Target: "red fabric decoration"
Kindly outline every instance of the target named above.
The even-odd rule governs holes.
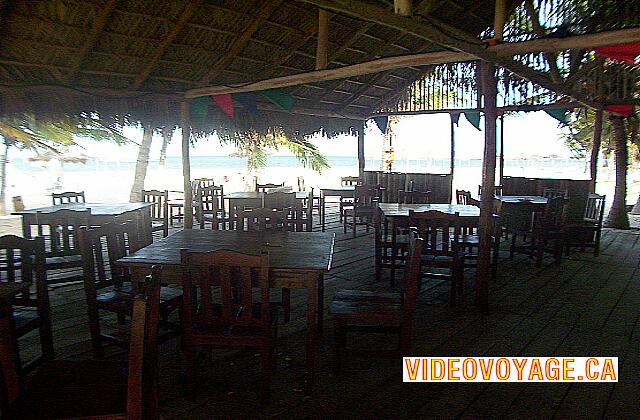
[[[611,59],[622,61],[628,64],[634,64],[634,61],[637,56],[640,55],[640,41],[635,43],[623,44],[600,47],[595,49],[596,53],[604,56]]]
[[[609,105],[611,106],[607,106],[606,110],[623,116],[626,117],[630,116],[632,113],[632,105]]]
[[[232,98],[230,94],[222,94],[218,95],[211,96],[215,102],[226,115],[230,118],[232,118],[234,114],[234,107],[232,102]]]

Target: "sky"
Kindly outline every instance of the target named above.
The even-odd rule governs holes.
[[[513,158],[536,155],[542,156],[557,155],[564,157],[572,156],[570,152],[560,139],[560,130],[555,119],[542,112],[530,112],[505,117],[505,158]],[[448,114],[432,114],[428,115],[402,117],[395,127],[394,146],[396,159],[448,158],[450,153],[450,126]],[[460,159],[481,159],[483,154],[484,133],[476,129],[461,116],[456,132],[456,157]],[[138,150],[137,145],[119,146],[107,143],[83,142],[87,148],[81,152],[88,156],[108,160],[135,161]],[[343,135],[329,140],[316,135],[312,140],[324,156],[357,156],[357,137]],[[190,152],[191,156],[230,155],[235,149],[231,146],[220,145],[215,136],[205,140],[199,140]],[[368,159],[381,157],[383,135],[374,123],[368,125],[365,135],[365,157]],[[167,150],[167,156],[181,157],[181,131],[177,130]],[[127,127],[123,134],[135,142],[140,142],[142,138],[142,129]],[[154,135],[150,159],[157,161],[162,140],[159,135]],[[285,149],[271,155],[290,155]],[[480,120],[483,128],[484,121]]]

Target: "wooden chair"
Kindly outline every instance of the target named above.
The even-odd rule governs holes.
[[[143,190],[142,192],[143,202],[152,203],[150,209],[152,226],[151,227],[152,232],[161,231],[163,232],[163,237],[168,236],[169,222],[169,211],[168,204],[169,194],[168,190],[163,191],[155,190]]]
[[[132,322],[129,349],[128,362],[121,362],[90,360],[79,361],[73,360],[58,360],[49,362],[37,370],[26,386],[14,380],[17,370],[13,358],[3,358],[2,369],[7,391],[7,404],[3,411],[3,419],[50,419],[73,418],[128,419],[132,420],[159,419],[157,387],[158,383],[157,350],[157,332],[160,280],[159,274],[156,270],[147,280],[136,296],[132,298]],[[0,354],[6,354],[4,342],[0,346]]]
[[[341,222],[343,220],[344,210],[348,208],[350,209],[353,208],[354,197],[344,197],[340,196],[339,201],[339,217]],[[345,177],[341,177],[341,186],[355,186],[359,184],[359,177],[353,176],[347,176]]]
[[[265,193],[263,203],[263,207],[273,209],[283,210],[284,209],[290,209],[295,206],[296,198],[295,192],[288,193],[286,192],[273,192],[271,193]]]
[[[204,229],[207,222],[211,223],[213,230],[225,229],[227,220],[224,203],[224,190],[223,186],[218,186],[210,185],[210,186],[199,187],[196,199],[197,204],[196,211],[196,218],[200,224],[200,228]]]
[[[270,189],[284,187],[284,182],[280,183],[282,184],[268,183],[264,184],[260,184],[256,182],[256,189],[255,187],[256,192],[263,193],[268,192],[266,191]]]
[[[53,193],[51,194],[52,198],[53,205],[59,205],[73,203],[85,203],[85,195],[83,190],[79,192],[71,192]]]
[[[519,206],[519,214],[513,211],[506,215],[507,228],[512,236],[510,251],[510,257],[512,260],[516,252],[528,255],[536,260],[536,266],[540,268],[545,252],[552,252],[556,263],[560,263],[562,255],[562,249],[565,239],[564,229],[566,208],[568,200],[562,197],[550,198],[543,211],[540,215],[539,209],[530,203],[523,203]],[[523,242],[518,244],[517,240],[518,234],[523,236]],[[531,214],[535,214],[532,224]],[[552,248],[547,248],[551,242]]]
[[[193,180],[192,181],[192,192],[195,194],[199,188],[201,188],[210,187],[215,185],[214,179],[212,178],[197,178]]]
[[[28,372],[43,362],[54,359],[54,353],[49,298],[46,280],[44,238],[26,239],[12,235],[0,236],[0,282],[20,283],[23,290],[21,294],[13,299],[13,319],[16,338],[20,338],[32,331],[39,330],[41,350],[41,356],[23,366],[18,366],[20,372]],[[31,290],[31,286],[35,286],[34,294]]]
[[[412,328],[412,321],[420,274],[421,260],[423,248],[423,240],[417,237],[417,233],[413,232],[409,234],[408,252],[409,258],[404,270],[404,293],[381,293],[351,290],[337,290],[335,294],[329,310],[334,319],[334,369],[337,375],[340,369],[344,355],[348,353],[355,356],[369,356],[400,357],[408,354],[411,348]],[[373,351],[369,349],[347,349],[347,332],[355,332],[396,333],[399,335],[397,350]]]
[[[503,194],[503,186],[499,185],[498,185],[494,187],[494,196],[502,196]],[[478,185],[478,197],[480,198],[482,195],[482,185]]]
[[[91,210],[79,210],[61,209],[51,213],[37,212],[36,216],[37,236],[45,237],[45,267],[47,271],[59,270],[56,276],[48,276],[47,280],[49,284],[82,280],[82,276],[69,269],[82,268],[82,260],[78,232],[82,228],[90,225]]]
[[[259,255],[248,255],[225,250],[210,252],[193,252],[183,249],[181,253],[183,298],[183,344],[186,360],[187,393],[194,396],[197,377],[197,347],[230,348],[255,348],[261,353],[261,397],[264,402],[268,399],[271,372],[274,365],[277,334],[277,311],[273,311],[270,302],[269,275],[269,257],[267,253]]]
[[[400,221],[396,219],[394,227],[395,231],[395,253],[393,248],[394,244],[393,236],[394,232],[390,230],[389,223],[383,219],[382,212],[378,207],[374,212],[374,216],[373,220],[375,237],[374,236],[375,266],[375,279],[380,281],[382,268],[391,268],[397,266],[405,261],[408,244],[408,224],[397,225]],[[390,277],[390,288],[395,287],[395,275]]]
[[[572,223],[565,225],[565,241],[566,255],[569,255],[571,247],[579,247],[583,250],[587,247],[594,247],[594,256],[599,256],[600,240],[604,214],[606,196],[590,193],[588,197],[582,222]]]
[[[353,208],[345,208],[343,216],[343,230],[346,235],[347,227],[350,223],[352,230],[352,234],[355,239],[356,236],[356,229],[357,225],[365,225],[367,233],[370,227],[373,223],[374,214],[377,208],[377,205],[380,200],[380,191],[377,186],[361,185],[356,185],[354,193],[354,197]],[[351,217],[351,222],[348,221]]]
[[[281,209],[281,210],[269,208],[257,208],[253,209],[246,209],[238,212],[237,221],[237,230],[242,231],[285,231],[289,230],[290,223],[289,216],[289,209]]]
[[[242,231],[288,231],[293,227],[288,216],[289,209],[281,210],[264,208],[242,210],[238,213],[237,230]],[[281,300],[278,304],[283,308],[284,316],[284,322],[288,323],[290,319],[291,306],[290,299],[290,289],[284,287],[281,291]]]
[[[465,222],[464,219],[460,219],[457,243],[455,245],[457,249],[461,250],[465,253],[464,268],[477,268],[477,253],[480,241],[478,224],[476,221],[470,222]],[[491,259],[490,263],[491,271],[491,278],[495,279],[497,275],[498,264],[501,239],[503,232],[499,214],[493,214],[491,220],[490,233],[491,231]]]
[[[131,315],[131,307],[133,298],[138,289],[131,284],[130,272],[124,267],[119,266],[113,263],[136,247],[132,243],[136,235],[131,230],[136,226],[131,223],[118,224],[120,225],[108,224],[97,228],[81,230],[80,235],[83,258],[84,287],[88,311],[89,325],[94,353],[100,358],[103,354],[103,341],[122,347],[126,347],[128,336],[128,330],[123,336],[122,331],[115,331],[109,334],[103,331],[100,319],[100,311],[105,311],[116,315],[120,324],[124,323],[124,319]],[[160,299],[159,310],[163,320],[167,320],[170,313],[180,308],[182,293],[178,288],[162,287],[160,291]],[[163,341],[178,335],[175,327],[161,337]]]
[[[398,190],[398,199],[400,203],[409,204],[429,204],[431,191],[416,191],[414,187],[414,182],[412,179],[406,189],[407,190]]]
[[[462,205],[472,205],[479,206],[480,204],[479,200],[477,200],[471,197],[471,193],[469,191],[463,190],[456,190],[456,200],[457,204]]]
[[[552,188],[545,187],[540,194],[544,197],[548,199],[559,198],[557,197],[564,198],[569,198],[568,195],[568,189],[564,189]]]
[[[422,258],[422,267],[428,269],[422,272],[421,277],[424,277],[449,280],[451,284],[450,305],[454,306],[462,294],[465,254],[458,246],[461,231],[459,213],[449,214],[433,210],[424,212],[417,212],[409,210],[409,225],[417,228],[418,235],[424,239]],[[441,273],[441,269],[447,270],[449,273]],[[429,271],[438,268],[438,272]]]

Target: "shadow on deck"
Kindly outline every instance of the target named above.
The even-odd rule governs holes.
[[[473,304],[473,269],[465,274],[465,302],[457,308],[448,307],[448,285],[434,283],[419,297],[414,318],[414,345],[411,355],[420,356],[591,356],[619,356],[620,380],[617,384],[525,384],[441,383],[403,384],[400,360],[361,359],[347,361],[339,377],[333,376],[331,365],[332,324],[328,315],[318,351],[318,371],[313,397],[304,398],[305,291],[292,291],[292,322],[281,327],[278,368],[272,379],[272,402],[263,408],[258,402],[259,358],[250,353],[217,352],[203,370],[196,401],[182,398],[181,355],[177,340],[162,345],[160,361],[160,398],[164,418],[261,417],[293,418],[306,417],[424,418],[429,417],[545,418],[549,417],[612,418],[639,417],[640,327],[637,322],[640,304],[640,231],[604,230],[600,257],[594,259],[590,252],[575,252],[558,266],[547,259],[542,268],[535,268],[531,260],[523,256],[511,261],[503,254],[497,279],[490,286],[491,314],[482,316]],[[328,230],[337,234],[333,268],[326,277],[325,312],[336,287],[389,290],[388,279],[376,283],[373,274],[373,233],[360,228],[356,240],[341,232],[336,205],[328,216]],[[53,288],[51,294],[56,352],[60,358],[92,358],[82,285],[77,284]],[[21,351],[27,356],[37,349],[37,337],[30,336],[21,341]],[[385,345],[386,336],[381,336],[359,345]],[[113,348],[110,357],[122,357],[123,353]]]

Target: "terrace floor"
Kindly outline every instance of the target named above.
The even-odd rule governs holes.
[[[575,252],[558,266],[549,260],[538,270],[527,257],[518,257],[512,262],[504,252],[497,280],[491,284],[492,313],[483,316],[473,304],[473,270],[467,271],[465,303],[455,308],[448,307],[448,285],[435,283],[419,296],[414,317],[414,345],[411,355],[420,356],[591,356],[619,356],[620,379],[616,384],[549,383],[545,384],[424,383],[403,384],[400,360],[359,359],[347,361],[340,375],[334,376],[331,363],[332,324],[328,314],[320,343],[315,391],[312,397],[305,397],[302,391],[304,377],[305,291],[292,291],[293,312],[291,322],[280,329],[279,359],[277,371],[272,378],[272,397],[269,405],[261,406],[258,401],[259,357],[248,353],[216,352],[203,369],[199,392],[195,401],[183,398],[181,391],[181,355],[177,340],[162,345],[160,361],[160,394],[163,418],[193,419],[222,417],[327,418],[423,418],[432,417],[531,418],[568,417],[591,418],[640,418],[640,326],[638,322],[640,302],[640,230],[604,230],[600,258],[594,258],[590,252]],[[328,217],[328,230],[337,233],[333,268],[326,278],[325,312],[335,288],[348,288],[388,290],[388,281],[375,283],[373,273],[373,234],[360,231],[356,239],[344,235],[337,220],[337,205]],[[51,292],[55,345],[58,358],[91,358],[91,352],[82,285],[77,284],[53,288]],[[21,341],[22,354],[28,355],[37,348],[37,337],[28,337]],[[366,339],[365,345],[385,344],[385,336]],[[109,357],[123,357],[123,352],[113,349]]]

